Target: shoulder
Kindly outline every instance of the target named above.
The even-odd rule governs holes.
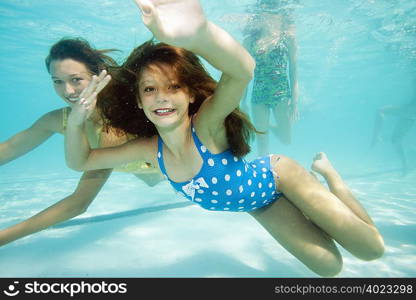
[[[65,114],[69,113],[70,109],[69,107],[65,107],[63,108],[57,109],[44,114],[41,118],[40,117],[34,126],[38,127],[44,130],[49,130],[53,132],[63,133],[64,129],[64,122]]]
[[[198,114],[194,116],[193,122],[193,126],[198,137],[202,144],[208,148],[211,152],[215,153],[219,153],[228,148],[228,144],[225,124],[225,120],[222,122],[218,122],[214,123],[206,122],[203,117],[198,117],[203,114]]]

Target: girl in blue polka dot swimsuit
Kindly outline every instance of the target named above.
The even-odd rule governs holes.
[[[147,42],[134,49],[121,67],[111,73],[111,81],[102,92],[97,104],[97,93],[108,83],[109,77],[104,70],[81,94],[82,99],[73,105],[68,120],[65,145],[67,164],[74,169],[83,170],[111,168],[132,161],[143,160],[160,167],[175,189],[192,201],[209,210],[247,212],[270,233],[272,237],[310,269],[321,276],[333,276],[341,270],[342,258],[335,241],[359,259],[370,260],[380,257],[384,250],[383,240],[372,220],[356,199],[323,153],[317,156],[312,168],[323,176],[328,184],[329,190],[298,163],[282,155],[272,155],[260,158],[249,163],[243,158],[250,151],[249,138],[255,131],[249,120],[238,108],[242,96],[253,75],[255,64],[248,52],[225,31],[206,19],[198,0],[179,0],[167,2],[136,0],[142,12],[143,21],[161,43]],[[138,138],[118,147],[90,149],[82,127],[96,104],[109,125],[134,135]],[[197,55],[201,56],[214,67],[223,72],[218,83],[207,72]]]
[[[203,160],[203,163],[199,172],[190,180],[183,182],[176,182],[167,177],[172,186],[190,200],[209,210],[236,211],[251,211],[268,205],[278,199],[281,193],[277,192],[273,174],[270,167],[270,157],[265,157],[257,159],[249,163],[245,161],[245,159],[234,156],[230,150],[217,154],[213,154],[202,144],[197,135],[194,128],[192,126],[192,136],[196,147]],[[166,171],[163,160],[163,142],[161,138],[158,138],[158,162],[162,173],[166,175]]]

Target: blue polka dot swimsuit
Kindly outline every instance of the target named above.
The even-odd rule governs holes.
[[[228,150],[218,154],[212,154],[201,142],[197,136],[192,126],[192,136],[195,144],[203,160],[202,167],[196,176],[189,181],[181,182],[175,182],[169,179],[167,175],[163,159],[163,140],[158,136],[158,161],[160,169],[169,181],[173,188],[191,201],[208,210],[222,211],[245,212],[254,210],[268,205],[277,200],[282,194],[276,191],[276,187],[272,171],[270,165],[270,156],[258,158],[251,162],[248,162],[241,158],[236,157]]]

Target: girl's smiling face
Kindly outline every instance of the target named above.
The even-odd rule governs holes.
[[[146,116],[159,129],[175,127],[184,120],[189,117],[188,113],[189,107],[189,103],[193,103],[194,99],[190,96],[187,88],[181,85],[175,77],[174,73],[167,65],[158,66],[152,65],[145,68],[142,72],[139,81],[139,97],[138,102],[139,108],[143,109]]]
[[[88,69],[85,64],[69,58],[61,60],[53,60],[50,64],[50,71],[55,91],[64,101],[70,105],[79,100],[79,96],[81,93],[88,85],[92,79],[92,74]]]

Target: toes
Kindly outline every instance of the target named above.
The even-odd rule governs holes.
[[[319,152],[316,154],[315,155],[313,159],[315,161],[321,158],[321,152]]]

